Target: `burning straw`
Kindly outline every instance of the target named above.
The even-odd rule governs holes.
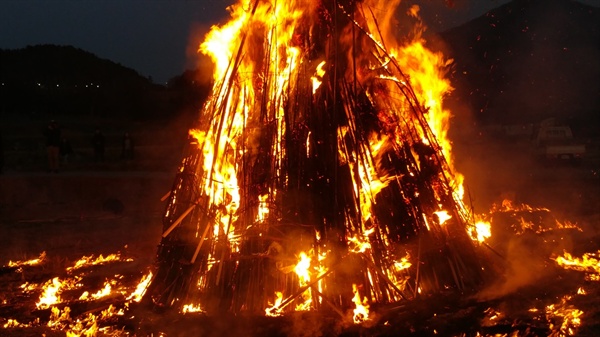
[[[317,310],[339,313],[353,311],[357,297],[361,306],[390,304],[445,292],[469,292],[479,287],[483,275],[470,234],[475,228],[462,202],[462,178],[453,171],[450,148],[445,135],[449,113],[441,108],[442,97],[452,89],[443,76],[446,63],[442,56],[427,50],[420,36],[402,45],[389,34],[394,18],[389,2],[361,1],[303,1],[269,2],[253,0],[230,6],[232,21],[211,31],[199,50],[213,57],[216,67],[212,93],[202,110],[197,128],[190,131],[192,141],[173,183],[163,221],[164,234],[158,252],[156,275],[145,297],[156,305],[179,308],[196,304],[208,312],[229,311],[264,315],[277,302],[280,315],[290,311]]]

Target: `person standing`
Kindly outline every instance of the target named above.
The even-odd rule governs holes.
[[[125,131],[122,141],[122,158],[126,160],[130,160],[133,159],[134,153],[134,144],[132,139],[129,133]]]
[[[92,144],[94,151],[95,161],[100,162],[104,160],[105,145],[105,140],[104,136],[100,130],[96,128],[96,130],[93,137],[92,138]]]
[[[44,131],[48,160],[48,171],[51,172],[58,173],[59,167],[59,151],[61,135],[61,131],[57,123],[52,119]]]

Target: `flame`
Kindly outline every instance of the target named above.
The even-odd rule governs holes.
[[[339,105],[335,102],[339,120],[327,127],[338,132],[332,144],[324,144],[339,152],[334,158],[352,183],[347,200],[349,210],[345,214],[346,231],[339,234],[348,251],[363,254],[371,263],[378,254],[385,263],[376,263],[381,272],[402,290],[410,276],[408,259],[395,255],[394,246],[400,238],[381,226],[374,211],[386,187],[412,183],[403,181],[404,176],[418,179],[420,175],[434,174],[442,186],[432,186],[432,197],[439,205],[450,198],[459,210],[435,212],[439,224],[448,227],[468,221],[463,204],[462,176],[456,172],[452,159],[451,144],[447,137],[450,114],[442,105],[444,97],[453,90],[445,76],[450,61],[426,48],[421,33],[424,27],[420,26],[410,41],[400,41],[392,34],[396,28],[394,12],[401,1],[365,0],[346,5],[336,3],[336,11],[348,18],[326,53],[312,46],[321,43],[317,25],[332,25],[326,4],[303,1],[273,2],[242,0],[228,8],[232,19],[224,25],[212,27],[198,50],[213,59],[215,66],[213,90],[202,109],[198,129],[190,130],[200,157],[196,170],[200,195],[193,203],[209,214],[207,228],[212,230],[210,240],[202,235],[197,252],[204,241],[211,243],[205,255],[207,271],[219,262],[219,280],[224,259],[239,254],[243,236],[248,228],[263,230],[280,219],[280,193],[290,186],[291,175],[286,170],[290,163],[286,155],[291,142],[298,142],[299,156],[308,163],[322,161],[324,141],[317,132],[306,127],[312,117],[309,111],[303,111],[303,92],[308,94],[308,102],[325,106],[324,111],[330,111],[329,101],[323,101],[317,91],[339,90]],[[318,272],[325,271],[318,259],[333,234],[319,231],[312,257],[303,252],[293,269],[298,277],[298,287],[306,287]],[[326,289],[323,279],[306,289],[296,310],[308,310],[313,297],[311,288]],[[433,209],[409,210],[419,217],[419,228],[425,227],[430,230]],[[366,114],[372,114],[374,127],[362,130],[361,102],[355,101],[358,96],[365,100]],[[404,152],[411,158],[405,171],[390,168],[390,162]],[[339,48],[341,59],[348,57],[346,70],[338,71],[328,57]],[[392,300],[403,297],[391,290],[373,287],[381,299]],[[409,195],[400,196],[408,204],[421,197],[416,189]],[[380,279],[371,268],[363,277],[374,284]],[[346,93],[337,83],[325,82],[337,77],[348,88]],[[412,6],[410,15],[418,18],[419,6]],[[442,167],[441,171],[428,172],[427,165]],[[248,172],[247,168],[260,165],[262,172]],[[328,173],[320,172],[314,179],[329,179]],[[426,155],[417,154],[419,145],[428,150]],[[487,235],[478,227],[476,236],[482,239]],[[195,235],[202,232],[198,224]]]
[[[325,73],[324,67],[326,63],[326,61],[322,61],[317,67],[315,73],[311,78],[311,79],[313,86],[313,87],[312,91],[314,95],[320,86],[322,84],[322,80]]]
[[[301,287],[305,286],[309,284],[311,279],[311,274],[310,270],[311,264],[311,257],[304,252],[299,253],[299,261],[294,268],[294,272],[298,275],[299,284]],[[312,301],[312,292],[310,286],[301,295],[302,302],[297,304],[295,310],[298,311],[305,311],[310,309]]]
[[[94,255],[84,256],[77,261],[75,263],[72,267],[68,267],[67,269],[68,273],[81,268],[97,265],[103,264],[116,261],[125,261],[129,262],[134,260],[130,258],[124,259],[121,258],[120,253],[115,254],[111,254],[106,256],[100,255],[94,259]]]
[[[353,310],[354,315],[353,316],[354,323],[357,324],[363,323],[369,319],[369,307],[366,296],[361,300],[356,284],[352,285],[354,296],[352,300],[356,307]]]
[[[154,273],[150,272],[149,273],[143,276],[141,280],[136,287],[136,288],[127,298],[127,300],[131,300],[135,302],[140,302],[146,291],[148,286],[149,286],[151,279],[152,281],[153,274]]]
[[[555,260],[558,265],[564,268],[583,272],[587,273],[586,278],[587,280],[594,281],[600,280],[600,250],[594,253],[586,253],[580,258],[574,257],[568,252],[564,251],[562,256],[553,257],[552,259]]]
[[[60,296],[61,292],[65,290],[73,289],[81,286],[82,285],[78,282],[82,279],[78,278],[67,279],[62,281],[58,277],[54,277],[54,278],[46,282],[42,287],[42,293],[36,305],[37,309],[45,309],[50,307],[55,304],[60,303],[62,300]]]
[[[276,298],[274,303],[272,306],[265,309],[265,313],[267,316],[271,316],[273,317],[282,315],[281,314],[281,310],[279,307],[282,303],[283,297],[283,293],[278,291],[274,293]]]
[[[436,214],[438,218],[439,225],[443,225],[446,221],[452,218],[452,216],[448,214],[448,212],[444,210],[440,211],[434,212],[435,216]]]
[[[45,261],[46,257],[46,253],[45,251],[41,253],[39,257],[34,259],[23,261],[14,261],[16,262],[10,261],[8,263],[8,267],[32,266],[37,265]]]
[[[559,336],[572,336],[576,334],[576,330],[581,324],[581,318],[584,312],[567,303],[571,300],[571,296],[567,295],[560,299],[562,300],[559,303],[547,305],[545,309],[546,313],[546,317],[550,325],[550,329]],[[556,324],[556,319],[561,319],[560,325]]]
[[[483,243],[487,238],[491,237],[491,223],[487,221],[483,220],[478,220],[475,224],[470,233],[472,239],[481,243]]]
[[[199,304],[187,304],[182,306],[182,313],[189,313],[200,312],[204,312]]]

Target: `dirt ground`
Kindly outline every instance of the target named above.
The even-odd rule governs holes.
[[[22,320],[30,318],[21,307],[21,303],[32,303],[39,294],[16,298],[10,294],[16,285],[25,282],[41,283],[57,275],[65,275],[64,269],[83,256],[120,253],[134,261],[126,270],[130,275],[139,276],[150,268],[154,260],[162,229],[161,220],[165,206],[161,199],[171,188],[175,167],[157,170],[158,165],[126,166],[118,162],[111,166],[72,166],[57,174],[46,173],[42,170],[10,169],[0,177],[0,266],[7,266],[9,262],[34,258],[45,252],[50,263],[41,271],[37,269],[16,275],[5,269],[0,276],[0,335],[21,336],[47,334],[61,336],[65,333],[46,328],[1,329],[14,310]],[[600,246],[600,167],[597,160],[590,160],[578,165],[541,163],[533,161],[528,155],[523,144],[515,143],[496,144],[483,142],[468,144],[457,162],[459,169],[465,174],[470,201],[476,212],[485,212],[494,203],[506,198],[540,207],[549,207],[556,217],[576,222],[583,228],[586,249]]]

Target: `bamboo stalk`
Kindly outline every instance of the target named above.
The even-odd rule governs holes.
[[[204,231],[199,241],[193,256],[190,262],[193,264],[196,260],[200,250],[203,244],[205,238],[207,234],[210,227],[210,223],[211,222],[207,221]]]
[[[193,204],[175,220],[173,223],[162,235],[163,238],[167,237],[182,221],[197,205],[197,202]]]

